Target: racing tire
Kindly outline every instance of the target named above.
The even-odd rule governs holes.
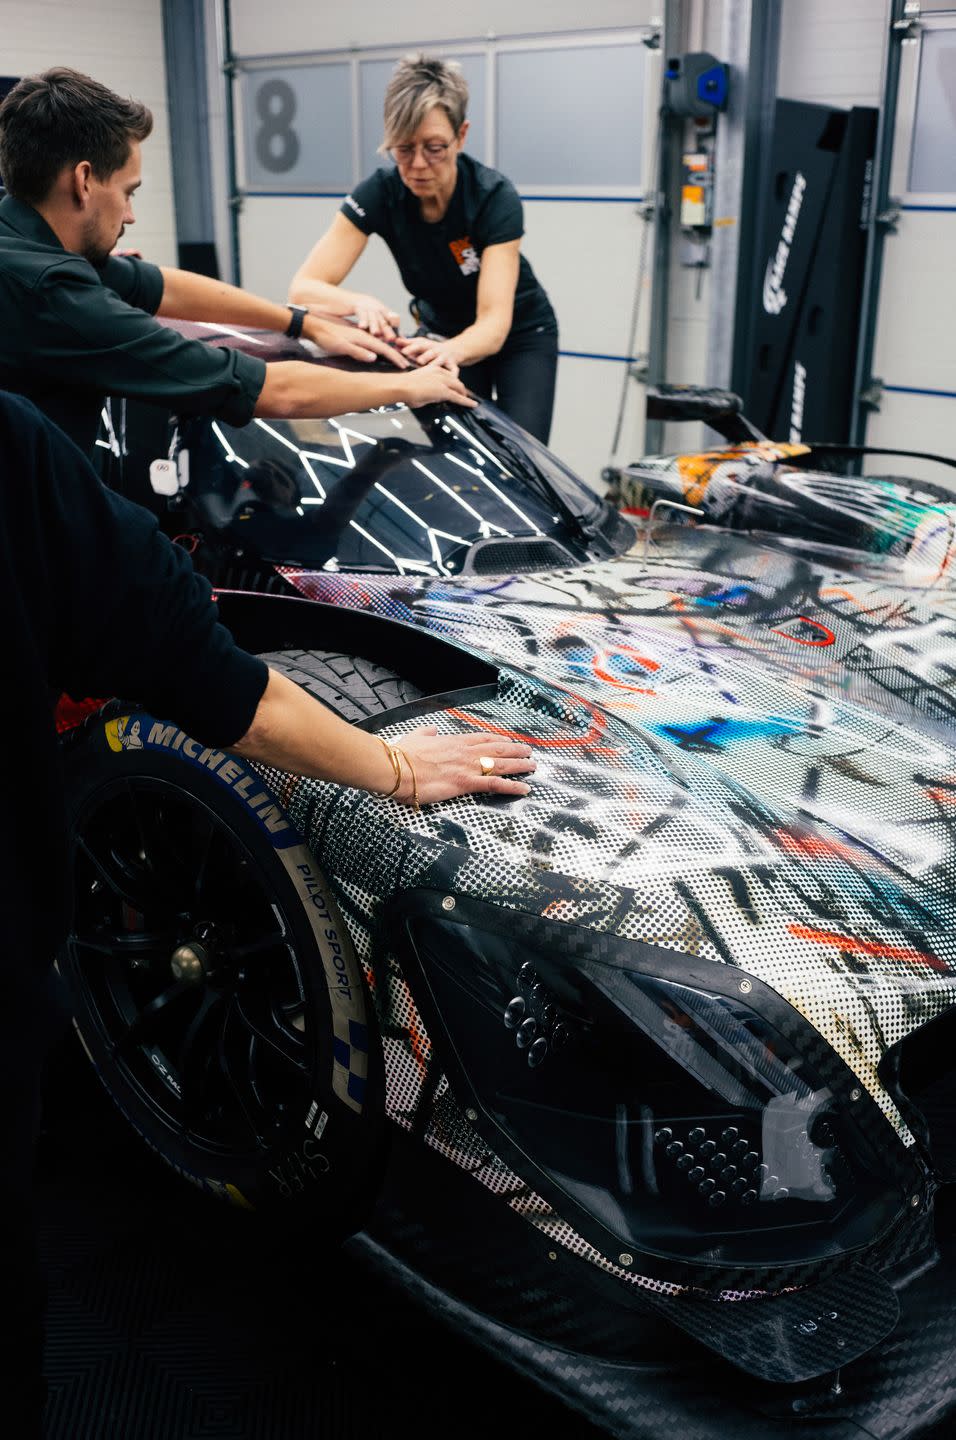
[[[172,1167],[197,1187],[243,1207],[321,1222],[325,1236],[335,1239],[360,1228],[379,1190],[385,1159],[384,1072],[379,1036],[359,964],[324,878],[271,783],[248,762],[199,745],[180,729],[133,707],[112,702],[66,738],[64,759],[73,895],[71,931],[58,963],[70,994],[78,1035],[109,1094],[136,1131]],[[262,657],[350,721],[381,712],[418,697],[416,688],[384,668],[340,654],[314,651],[272,653]]]
[[[282,651],[262,654],[260,658],[326,704],[344,719],[355,722],[420,698],[422,692],[409,682],[392,671],[370,661],[340,652],[312,651]]]

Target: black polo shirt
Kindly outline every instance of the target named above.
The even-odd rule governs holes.
[[[265,363],[243,353],[184,338],[152,319],[163,297],[163,275],[156,266],[130,258],[109,257],[99,268],[64,248],[44,219],[29,206],[9,196],[0,203],[0,388],[27,396],[88,454],[92,452],[104,396],[140,397],[181,413],[208,413],[237,426],[249,422],[265,379]]]
[[[520,239],[524,231],[522,203],[509,179],[462,152],[458,157],[456,187],[444,217],[435,223],[422,219],[420,200],[404,185],[397,168],[381,168],[357,186],[341,205],[342,214],[363,233],[381,235],[397,262],[403,282],[416,301],[423,324],[440,334],[453,335],[475,322],[481,257],[488,246]],[[552,308],[526,257],[521,254],[511,333],[557,325]]]

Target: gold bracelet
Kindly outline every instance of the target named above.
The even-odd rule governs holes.
[[[398,748],[398,753],[405,761],[411,775],[413,792],[413,808],[416,813],[420,810],[420,806],[417,782],[417,776],[411,761],[404,750]]]
[[[401,786],[402,778],[400,752],[386,741],[383,736],[376,736],[383,745],[392,766],[395,777],[395,782],[391,789],[383,794],[382,798],[392,798]]]

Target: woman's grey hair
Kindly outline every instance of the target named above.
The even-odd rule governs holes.
[[[389,82],[384,98],[384,137],[380,151],[406,140],[418,130],[428,112],[437,105],[444,110],[456,135],[467,116],[468,87],[458,62],[419,54],[402,58],[397,65]]]

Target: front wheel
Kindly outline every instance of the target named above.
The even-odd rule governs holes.
[[[106,1088],[136,1130],[167,1162],[195,1185],[238,1204],[287,1213],[304,1204],[329,1234],[358,1229],[380,1183],[385,1133],[381,1050],[358,962],[318,865],[267,782],[246,761],[201,746],[175,726],[113,704],[69,741],[65,758],[74,899],[71,933],[59,964],[73,999],[77,1031]]]

